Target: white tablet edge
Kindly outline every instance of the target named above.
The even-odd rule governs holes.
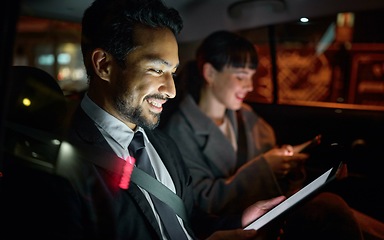
[[[296,203],[301,200],[320,187],[326,182],[333,168],[331,168],[320,176],[307,185],[297,192],[282,202],[266,213],[244,228],[245,230],[249,229],[253,229],[257,230],[291,207]]]

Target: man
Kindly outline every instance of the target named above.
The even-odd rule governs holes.
[[[6,211],[5,218],[15,215],[5,226],[17,224],[28,231],[18,231],[12,232],[11,228],[6,228],[9,237],[15,239],[23,237],[42,239],[192,239],[202,236],[207,237],[213,230],[234,229],[230,231],[219,231],[210,236],[209,239],[249,239],[255,237],[256,231],[244,231],[242,228],[269,209],[285,198],[279,197],[271,200],[257,203],[245,211],[243,215],[222,219],[201,214],[194,210],[190,185],[190,175],[174,142],[167,136],[155,130],[159,122],[163,104],[176,95],[173,76],[179,64],[176,34],[182,29],[182,22],[177,10],[166,8],[160,0],[97,0],[85,11],[82,22],[82,49],[84,62],[89,80],[89,89],[74,115],[68,138],[71,144],[62,143],[58,159],[49,173],[36,171],[31,174],[29,170],[13,174],[15,180],[21,179],[24,183],[39,182],[31,194],[21,193],[18,183],[9,188],[13,194],[6,195],[5,205],[12,207]],[[133,170],[135,174],[140,166],[148,173],[152,165],[157,180],[180,198],[185,206],[186,216],[175,212],[151,190],[134,182],[128,182],[135,160],[137,165]],[[196,236],[193,230],[197,223],[207,223],[207,234]],[[13,207],[12,200],[18,195],[18,204],[25,212]],[[170,228],[167,221],[171,219],[175,220]]]

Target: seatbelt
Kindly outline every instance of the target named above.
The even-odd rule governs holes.
[[[155,196],[162,201],[171,207],[179,217],[183,219],[185,222],[189,222],[187,216],[184,204],[180,197],[164,185],[140,169],[136,167],[134,167],[131,177],[131,181],[133,182]]]
[[[189,222],[186,212],[184,203],[180,197],[169,189],[164,185],[143,171],[134,166],[130,180],[147,191],[154,195],[173,209],[178,216],[186,222]],[[98,151],[96,155],[93,148],[91,153],[85,150],[89,150],[86,145],[82,145],[77,149],[76,153],[80,154],[79,159],[87,160],[97,165],[121,175],[121,170],[126,161],[113,155],[110,156],[106,153]],[[44,143],[51,144],[52,139],[55,139],[54,135],[44,131],[26,126],[9,122],[8,121],[6,127],[21,134],[32,138]],[[55,168],[56,162],[43,169],[44,171],[52,173],[56,172]],[[104,161],[105,156],[115,159],[115,161]],[[89,159],[89,154],[92,154],[93,158]],[[59,157],[55,154],[56,160]],[[59,149],[60,145],[55,147]]]

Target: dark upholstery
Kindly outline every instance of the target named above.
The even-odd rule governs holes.
[[[24,125],[41,130],[53,132],[57,132],[61,130],[67,112],[66,105],[66,99],[58,83],[53,77],[43,70],[34,67],[26,66],[12,66],[10,75],[11,79],[11,85],[8,108],[7,121]],[[27,106],[23,104],[23,100],[27,98],[30,100],[31,104]]]

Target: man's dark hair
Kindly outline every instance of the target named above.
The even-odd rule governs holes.
[[[133,40],[133,28],[138,25],[142,24],[154,28],[168,28],[176,35],[180,32],[183,26],[182,20],[177,10],[168,7],[160,0],[95,0],[93,3],[84,13],[82,21],[82,37],[81,44],[83,57],[88,77],[93,76],[93,69],[90,65],[90,53],[96,48],[101,48],[110,53],[121,67],[124,67],[124,61],[126,56],[131,50],[135,48]]]

